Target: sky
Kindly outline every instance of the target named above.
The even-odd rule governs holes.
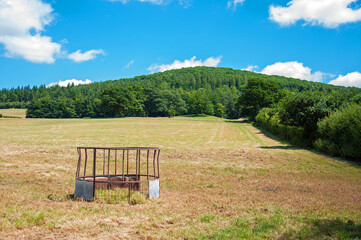
[[[22,86],[58,85],[65,86],[70,83],[80,84],[125,78],[185,67],[203,66],[224,67],[298,78],[337,85],[361,87],[361,0],[117,0],[0,0],[0,89]]]

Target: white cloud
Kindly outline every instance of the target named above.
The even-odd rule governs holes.
[[[50,37],[37,35],[33,36],[28,35],[26,36],[17,37],[19,36],[12,36],[0,37],[0,42],[4,43],[4,48],[6,51],[4,56],[12,58],[15,57],[20,57],[32,62],[37,63],[53,63],[55,60],[54,55],[59,54],[60,52],[61,45],[57,43],[54,43]]]
[[[45,26],[50,25],[54,18],[53,13],[53,8],[47,3],[42,2],[42,0],[0,0],[0,44],[4,44],[5,57],[15,58],[18,57],[34,63],[54,63],[57,57],[61,57],[61,55],[67,55],[66,51],[61,51],[62,43],[53,42],[51,37],[43,35]],[[69,55],[68,58],[78,62],[94,59],[97,54],[104,54],[103,50],[91,50],[82,54],[78,49],[78,51]]]
[[[134,60],[132,60],[125,66],[123,67],[127,69],[133,64],[134,64]]]
[[[144,2],[156,5],[168,4],[168,3],[173,0],[109,0],[107,1],[114,2],[120,2],[124,4],[126,4],[132,1]],[[180,2],[178,3],[183,4],[183,1],[181,0],[178,1]]]
[[[54,56],[60,53],[61,44],[53,42],[51,38],[47,36],[41,36],[41,32],[44,31],[44,27],[52,22],[53,18],[52,12],[53,10],[50,5],[39,0],[0,0],[0,43],[4,45],[5,53],[5,57],[20,57],[32,62],[39,63],[53,63],[55,60]]]
[[[287,3],[287,7],[277,6],[271,5],[269,11],[270,19],[278,23],[283,26],[287,26],[295,23],[300,20],[304,20],[306,24],[316,25],[320,25],[329,28],[333,28],[337,27],[341,24],[349,23],[354,22],[361,21],[361,9],[354,9],[350,7],[350,4],[356,3],[358,0],[293,0]]]
[[[251,71],[256,71],[256,69],[259,69],[259,66],[255,65],[248,65],[247,68],[242,69],[240,70]]]
[[[163,72],[168,70],[185,68],[192,67],[202,66],[215,67],[221,62],[221,56],[215,58],[211,57],[207,59],[204,61],[200,60],[196,60],[196,56],[195,56],[190,59],[182,62],[178,61],[180,60],[176,60],[171,64],[158,65],[154,64],[149,67],[148,70],[154,73],[155,72],[160,71],[158,72]]]
[[[233,10],[237,10],[236,9],[238,5],[242,5],[243,4],[245,0],[229,0],[227,3],[227,7],[229,8],[233,8]]]
[[[88,84],[92,83],[92,81],[88,79],[84,80],[85,81],[74,79],[68,79],[70,80],[66,80],[52,83],[46,86],[47,88],[52,87],[58,85],[61,87],[68,87],[66,86],[74,84],[75,86],[84,84]]]
[[[172,2],[177,2],[181,5],[186,8],[192,5],[192,0],[108,0],[106,1],[113,2],[119,2],[123,4],[126,4],[130,2],[136,2],[149,3],[155,5],[166,5]],[[238,1],[240,0],[235,0]]]
[[[356,71],[356,72],[349,73],[344,76],[340,75],[334,80],[333,80],[328,83],[334,85],[347,86],[352,86],[361,88],[361,73]]]
[[[278,62],[274,64],[270,65],[269,65],[262,70],[261,73],[269,75],[277,75],[301,79],[312,81],[320,82],[326,77],[331,75],[327,73],[325,73],[318,71],[314,73],[311,73],[311,69],[308,67],[303,66],[303,63],[300,63],[296,61],[292,61],[290,62]]]
[[[0,0],[0,31],[1,35],[18,36],[22,36],[28,34],[29,29],[33,29],[39,32],[43,30],[45,25],[49,25],[53,19],[52,12],[53,10],[50,5],[42,2],[38,0]]]
[[[81,50],[77,50],[77,51],[72,53],[68,55],[68,58],[76,62],[81,62],[91,60],[95,58],[98,54],[102,54],[105,55],[104,51],[101,49],[92,49],[94,50],[90,50],[83,53],[81,53]]]
[[[276,75],[295,78],[311,81],[320,82],[337,76],[332,74],[318,71],[313,73],[310,67],[305,66],[301,63],[296,61],[291,61],[289,62],[278,62],[271,65],[266,66],[262,71],[258,72],[259,73],[270,75]],[[356,71],[356,72],[349,73],[344,76],[340,75],[335,79],[328,83],[334,85],[346,86],[350,86],[357,87],[361,88],[361,73]],[[260,68],[256,65],[248,65],[248,67],[241,70],[257,72],[256,69]]]

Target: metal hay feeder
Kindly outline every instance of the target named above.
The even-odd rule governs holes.
[[[128,189],[128,200],[132,192],[138,191],[144,194],[149,198],[155,198],[159,197],[159,158],[160,148],[136,147],[77,147],[78,155],[79,155],[76,174],[75,197],[90,201],[96,199],[96,189],[112,190],[119,188]]]

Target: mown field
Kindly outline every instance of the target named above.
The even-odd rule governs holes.
[[[0,109],[0,114],[1,114],[5,117],[10,117],[21,118],[25,118],[26,112],[26,110],[24,109]]]
[[[244,120],[232,121],[211,117],[177,117],[173,118],[76,119],[0,119],[0,239],[191,239],[306,239],[361,239],[361,165],[290,146],[269,138]],[[161,148],[161,197],[156,200],[148,200],[144,203],[134,205],[76,201],[70,197],[74,191],[77,157],[76,146],[153,146]]]

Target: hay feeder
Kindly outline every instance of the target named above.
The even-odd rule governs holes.
[[[109,190],[120,189],[128,189],[128,197],[129,201],[132,193],[136,191],[141,192],[149,198],[159,198],[159,158],[160,148],[144,147],[78,147],[78,161],[76,173],[75,197],[90,201],[95,200],[97,189]]]

